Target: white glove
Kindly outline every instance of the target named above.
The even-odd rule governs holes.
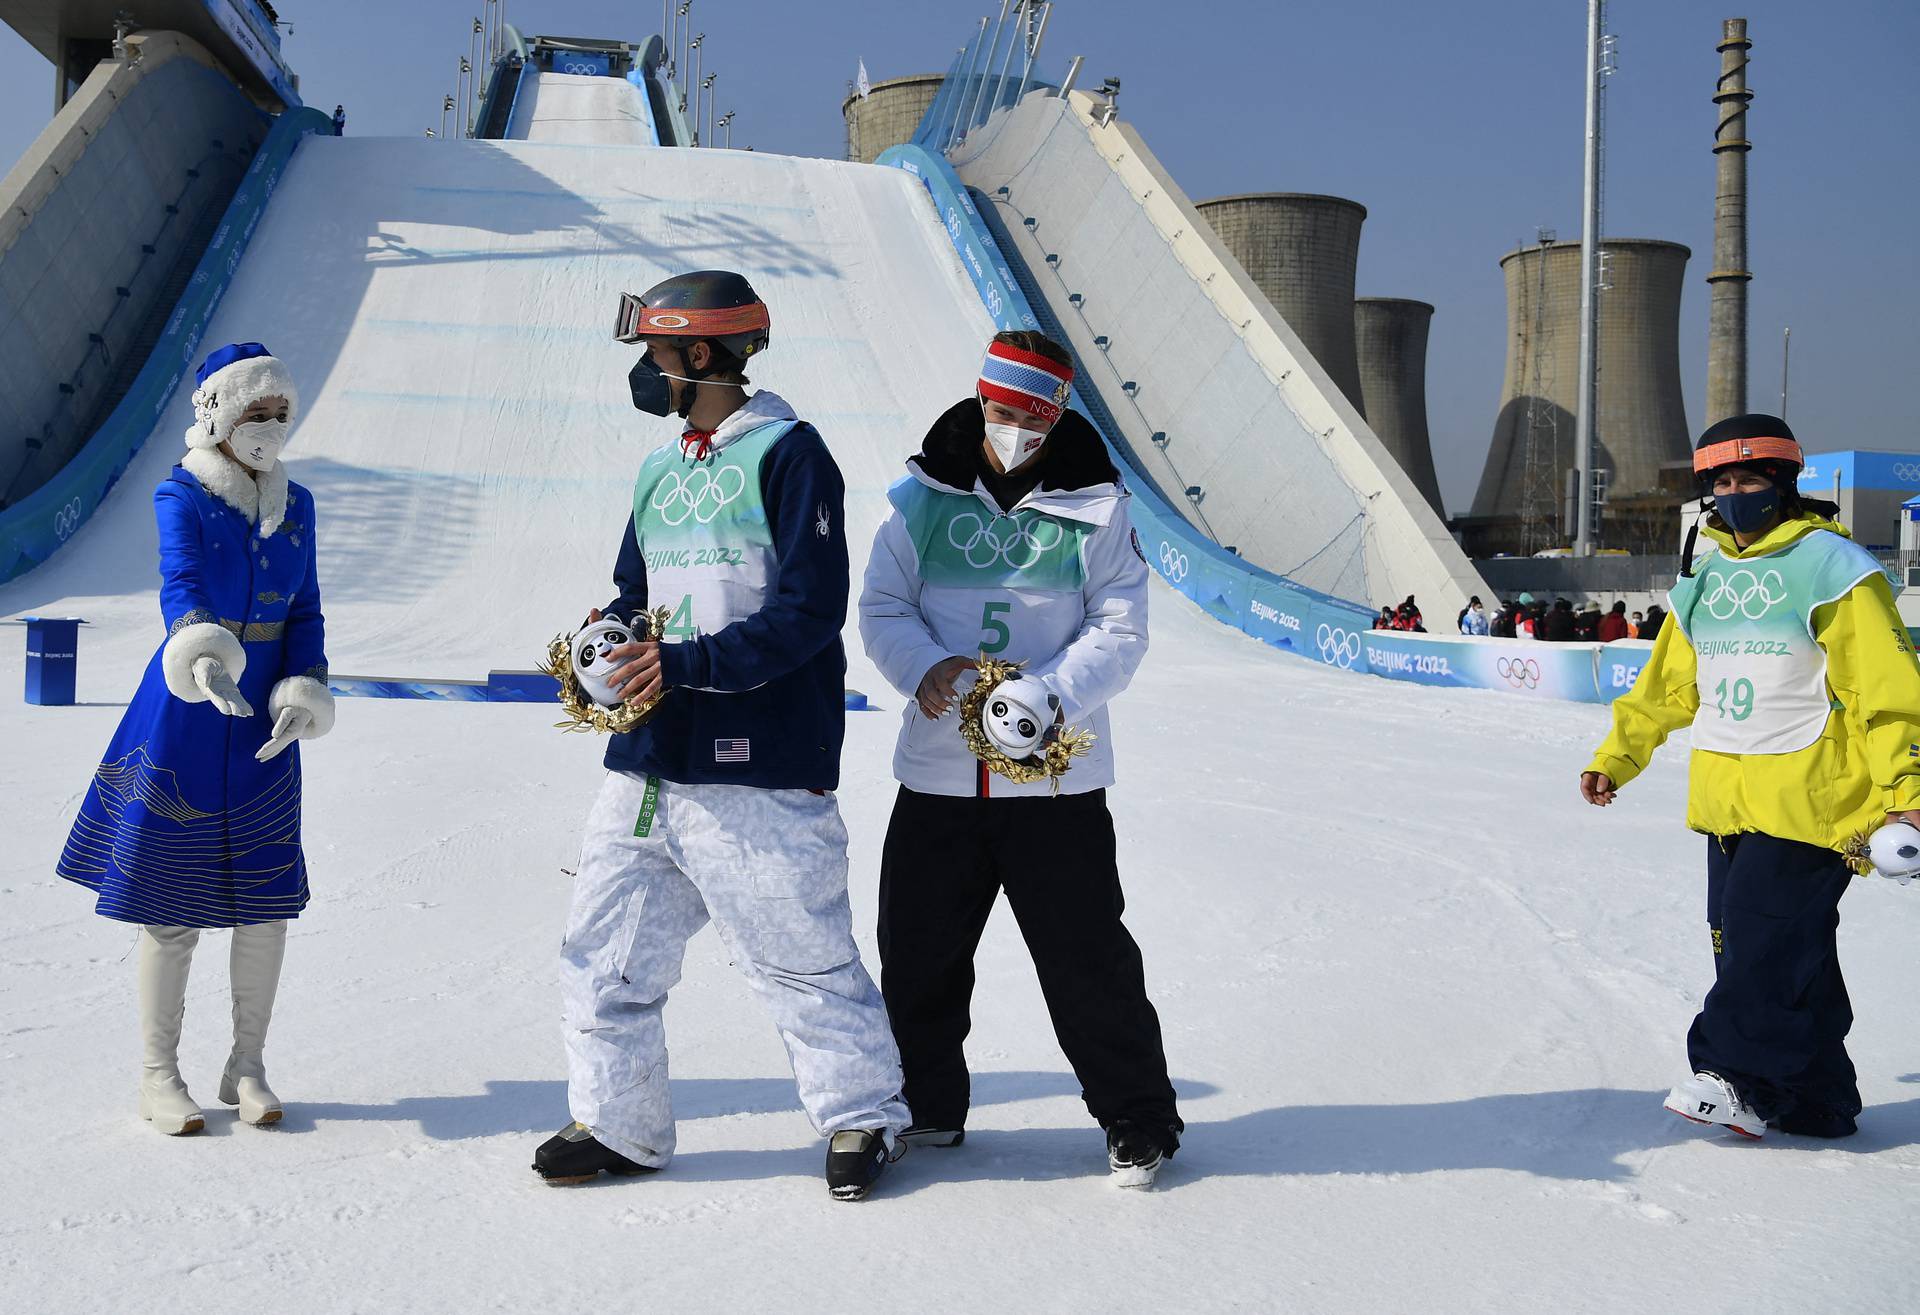
[[[314,722],[313,714],[305,708],[287,707],[280,712],[275,724],[272,736],[255,755],[257,761],[266,762],[279,754],[296,739],[304,735]]]
[[[192,674],[195,685],[216,710],[227,716],[253,717],[254,711],[218,658],[203,655],[193,663]]]

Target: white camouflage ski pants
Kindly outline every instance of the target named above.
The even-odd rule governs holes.
[[[850,1128],[904,1129],[908,1124],[899,1058],[880,993],[862,964],[851,930],[845,829],[834,798],[804,791],[660,782],[651,827],[641,825],[647,778],[609,771],[589,818],[560,961],[572,1117],[603,1142],[642,1165],[665,1165],[676,1147],[662,1011],[668,992],[680,979],[686,942],[711,919],[727,950],[768,1009],[785,1043],[805,1112],[822,1135]]]

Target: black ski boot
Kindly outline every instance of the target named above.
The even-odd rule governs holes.
[[[1790,1108],[1771,1121],[1771,1125],[1788,1134],[1827,1139],[1836,1139],[1854,1135],[1857,1131],[1857,1123],[1853,1116],[1833,1107],[1822,1105],[1799,1104]]]
[[[573,1122],[539,1147],[532,1167],[548,1185],[561,1186],[579,1185],[590,1181],[603,1171],[615,1176],[636,1176],[657,1172],[657,1167],[638,1164],[596,1140],[585,1125]]]
[[[1161,1166],[1172,1152],[1164,1148],[1162,1141],[1141,1125],[1128,1121],[1117,1121],[1108,1128],[1107,1133],[1110,1179],[1116,1186],[1128,1188],[1145,1188],[1152,1185]]]
[[[947,1148],[960,1146],[965,1140],[964,1129],[915,1124],[898,1133],[899,1140],[913,1146]]]
[[[905,1153],[906,1143],[897,1141],[890,1151],[883,1131],[870,1129],[840,1131],[831,1136],[826,1164],[826,1179],[831,1194],[835,1200],[856,1201],[866,1197],[889,1164]]]

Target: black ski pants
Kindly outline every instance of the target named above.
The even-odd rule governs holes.
[[[1760,1117],[1773,1121],[1797,1106],[1854,1116],[1862,1109],[1854,1069],[1844,1044],[1854,1018],[1837,956],[1838,904],[1853,877],[1839,854],[1830,850],[1759,833],[1708,838],[1708,921],[1713,937],[1716,979],[1688,1035],[1689,1058],[1695,1070],[1715,1073],[1731,1082]]]
[[[1168,1073],[1157,1014],[1147,997],[1141,953],[1121,920],[1124,904],[1117,871],[1115,834],[1103,790],[1076,795],[990,799],[925,795],[901,788],[883,850],[878,927],[883,993],[901,1053],[906,1100],[916,1126],[964,1128],[971,1094],[962,1043],[970,1031],[975,951],[999,891],[1003,889],[1034,962],[1055,1034],[1080,1083],[1087,1108],[1103,1128],[1122,1120],[1135,1122],[1172,1152],[1183,1129]]]

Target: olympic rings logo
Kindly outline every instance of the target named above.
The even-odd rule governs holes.
[[[948,525],[947,536],[950,545],[962,553],[968,565],[976,569],[986,569],[1001,561],[1014,570],[1026,570],[1037,564],[1046,553],[1059,545],[1064,537],[1064,528],[1051,520],[1036,518],[1025,524],[1013,518],[996,518],[989,523],[971,511],[952,518]],[[971,523],[972,533],[967,535],[962,529],[963,522]]]
[[[1895,479],[1910,483],[1920,483],[1920,463],[1904,462],[1893,465],[1893,475]]]
[[[1317,627],[1316,641],[1322,662],[1349,670],[1360,655],[1361,641],[1359,634],[1323,623]]]
[[[1529,658],[1521,659],[1502,657],[1496,663],[1497,674],[1514,688],[1530,690],[1537,689],[1543,676],[1537,660]]]
[[[746,481],[744,473],[738,466],[721,467],[717,474],[702,465],[684,476],[671,470],[656,488],[649,501],[650,507],[659,513],[663,523],[670,526],[681,526],[690,518],[703,525],[711,522],[721,510],[744,492]]]
[[[1159,560],[1163,572],[1171,582],[1177,583],[1185,579],[1189,572],[1190,564],[1188,557],[1168,542],[1163,541],[1159,550]]]
[[[1751,570],[1739,569],[1716,577],[1712,591],[1701,600],[1714,618],[1723,621],[1732,619],[1737,613],[1752,621],[1762,618],[1777,604],[1786,601],[1787,595],[1783,579],[1777,570],[1768,570],[1758,578]]]
[[[83,508],[80,500],[76,498],[63,506],[55,513],[53,524],[57,539],[64,541],[73,534],[81,520]]]

